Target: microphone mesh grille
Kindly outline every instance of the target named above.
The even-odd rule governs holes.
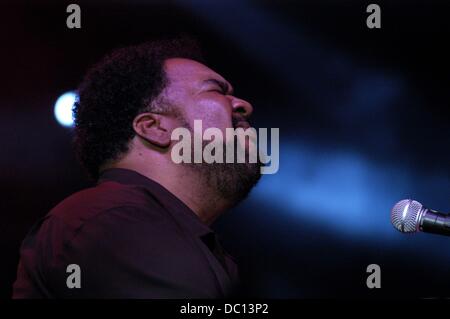
[[[418,231],[418,216],[422,208],[422,204],[416,201],[409,199],[404,199],[395,204],[391,212],[391,221],[394,227],[401,232],[408,233],[412,233]]]

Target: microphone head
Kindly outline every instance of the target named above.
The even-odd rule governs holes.
[[[413,233],[419,231],[419,221],[423,206],[422,204],[414,200],[409,199],[405,199],[400,201],[394,205],[391,211],[391,221],[394,227],[401,232],[406,233]]]

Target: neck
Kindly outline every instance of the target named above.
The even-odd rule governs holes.
[[[139,160],[126,158],[108,166],[108,168],[123,168],[133,170],[146,177],[160,184],[173,194],[192,210],[204,224],[210,225],[230,206],[228,202],[212,191],[199,173],[182,165],[171,162],[152,161],[152,163],[147,163],[141,156]]]

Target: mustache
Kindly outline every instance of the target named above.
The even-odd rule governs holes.
[[[249,120],[244,117],[240,116],[233,116],[232,118],[232,122],[233,128],[235,128],[239,126],[250,127],[252,127],[251,122],[250,124]]]

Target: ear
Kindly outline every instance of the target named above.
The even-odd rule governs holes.
[[[162,125],[163,116],[157,114],[151,113],[140,113],[133,121],[133,128],[136,134],[148,142],[159,147],[165,148],[170,146],[171,140],[170,138],[171,136],[170,132]]]

